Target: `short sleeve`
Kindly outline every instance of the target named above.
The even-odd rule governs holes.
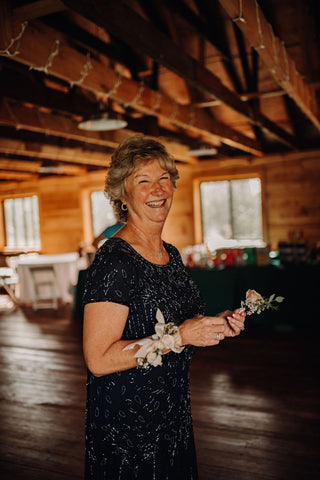
[[[112,302],[130,306],[135,289],[135,274],[133,266],[129,256],[124,252],[122,253],[113,248],[108,246],[106,242],[98,251],[92,264],[89,269],[83,297],[83,304],[98,302]]]

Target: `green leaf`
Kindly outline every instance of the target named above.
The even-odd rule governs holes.
[[[284,299],[285,298],[281,296],[277,296],[275,299],[276,302],[281,303]]]
[[[275,296],[275,294],[272,294],[269,298],[268,302],[272,302]]]

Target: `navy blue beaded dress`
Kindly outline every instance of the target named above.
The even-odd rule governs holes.
[[[134,368],[99,377],[88,371],[87,391],[85,480],[198,480],[190,402],[189,383],[190,360],[196,351],[196,347],[186,346],[181,354],[171,352],[162,357],[163,365],[141,369]],[[184,320],[204,313],[204,302],[197,288],[186,272],[178,250],[170,244],[164,244],[170,258],[169,264],[157,265],[146,260],[121,238],[111,238],[99,249],[89,270],[84,296],[84,303],[109,301],[129,306],[129,312],[122,339],[138,339],[153,335],[157,309],[161,309],[166,322]]]

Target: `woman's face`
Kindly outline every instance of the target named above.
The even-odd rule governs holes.
[[[126,180],[126,195],[124,201],[127,205],[128,209],[128,218],[149,223],[154,222],[163,223],[166,219],[171,207],[174,189],[168,172],[161,167],[157,159],[141,164]]]

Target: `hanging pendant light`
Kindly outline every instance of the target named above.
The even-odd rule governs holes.
[[[78,128],[82,130],[93,131],[109,131],[121,129],[127,127],[127,122],[118,116],[113,112],[107,111],[104,103],[100,100],[98,107],[98,112],[84,119],[78,124]]]
[[[93,115],[87,119],[84,120],[78,124],[78,128],[83,130],[94,131],[108,131],[121,129],[127,127],[127,122],[121,119],[117,118],[112,118],[108,112],[103,112],[96,115]]]
[[[207,156],[213,156],[217,154],[218,152],[217,148],[206,146],[199,146],[194,148],[193,148],[188,151],[187,150],[187,155],[192,156],[202,157]]]

